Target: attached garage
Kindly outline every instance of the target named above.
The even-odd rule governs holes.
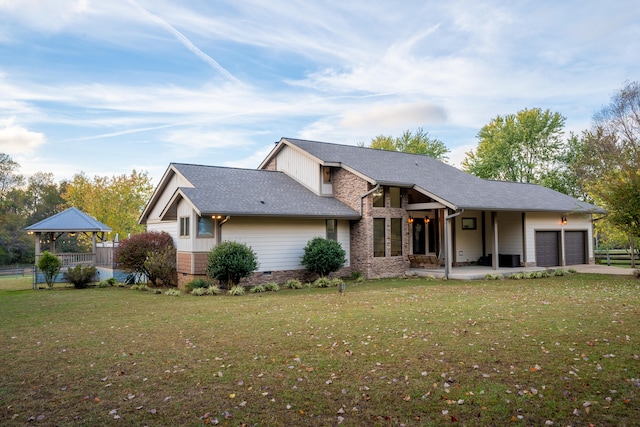
[[[535,236],[535,240],[536,266],[545,267],[560,266],[560,231],[536,231]]]
[[[565,231],[565,253],[566,265],[586,264],[587,262],[586,254],[587,248],[587,231]]]

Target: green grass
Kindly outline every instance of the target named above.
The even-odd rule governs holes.
[[[522,281],[451,281],[387,280],[348,285],[342,296],[333,288],[309,288],[232,296],[171,297],[121,288],[0,292],[0,422],[4,425],[195,425],[345,425],[463,425],[570,425],[637,425],[640,413],[640,280],[587,274]]]

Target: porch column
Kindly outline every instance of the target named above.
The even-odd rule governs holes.
[[[448,218],[445,210],[444,229],[444,238],[445,260],[445,277],[447,277],[451,271],[452,267],[452,249],[451,228],[450,224],[452,219]]]
[[[493,244],[492,269],[497,270],[499,266],[499,260],[498,253],[499,249],[498,234],[498,229],[497,212],[491,212],[493,228],[493,238],[492,240]]]

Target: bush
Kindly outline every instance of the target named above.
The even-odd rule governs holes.
[[[266,291],[265,286],[261,285],[256,285],[252,287],[249,290],[250,293],[261,293]]]
[[[83,266],[79,264],[73,268],[69,268],[63,275],[64,280],[68,282],[73,284],[75,288],[79,289],[83,289],[87,287],[90,282],[93,281],[96,274],[96,267],[92,266]]]
[[[303,285],[299,280],[295,279],[290,279],[283,285],[287,288],[292,289],[300,289],[304,286]]]
[[[326,239],[320,237],[316,237],[309,241],[305,247],[303,256],[301,262],[308,270],[321,276],[325,276],[342,268],[346,262],[346,254],[339,243],[335,241]]]
[[[151,231],[134,235],[126,239],[120,241],[116,254],[116,262],[121,264],[123,268],[136,273],[140,273],[146,276],[153,286],[156,286],[158,280],[162,281],[166,286],[174,286],[174,275],[176,271],[176,249],[172,237],[166,232]]]
[[[211,286],[211,284],[208,280],[201,278],[195,278],[186,284],[186,288],[188,291],[192,291],[196,289],[203,288],[207,288]]]
[[[207,273],[213,278],[219,280],[224,286],[232,288],[238,284],[242,278],[246,277],[253,273],[258,267],[256,255],[252,249],[244,244],[229,241],[225,241],[218,245],[209,252],[208,259]]]
[[[208,291],[210,295],[218,295],[221,293],[221,289],[216,285],[212,285],[208,287]]]
[[[53,285],[59,273],[62,266],[62,261],[56,256],[45,250],[40,256],[37,263],[37,267],[42,271],[47,285],[49,288],[53,288]]]
[[[235,285],[228,290],[229,295],[236,296],[240,296],[245,294],[245,289],[244,287],[239,285]]]
[[[165,293],[165,295],[170,296],[180,296],[181,294],[180,290],[175,288],[174,288],[167,290]]]
[[[208,287],[196,287],[191,290],[190,294],[195,296],[199,296],[208,295],[209,293]]]
[[[276,283],[274,282],[270,282],[266,284],[265,283],[264,287],[266,291],[271,291],[276,292],[280,290],[280,286]]]
[[[329,278],[322,276],[314,281],[313,284],[314,287],[323,288],[327,288],[332,286],[332,282]]]

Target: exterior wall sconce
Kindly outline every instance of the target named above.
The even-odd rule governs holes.
[[[215,219],[219,220],[223,218],[223,216],[221,215],[212,215],[212,219]]]
[[[409,216],[408,221],[409,224],[411,224],[415,221],[414,220],[412,216]]]
[[[568,221],[567,222],[567,217],[563,215],[561,218],[561,223],[564,225],[566,225]]]
[[[426,225],[427,224],[430,222],[430,218],[426,216],[425,217],[424,221]]]

